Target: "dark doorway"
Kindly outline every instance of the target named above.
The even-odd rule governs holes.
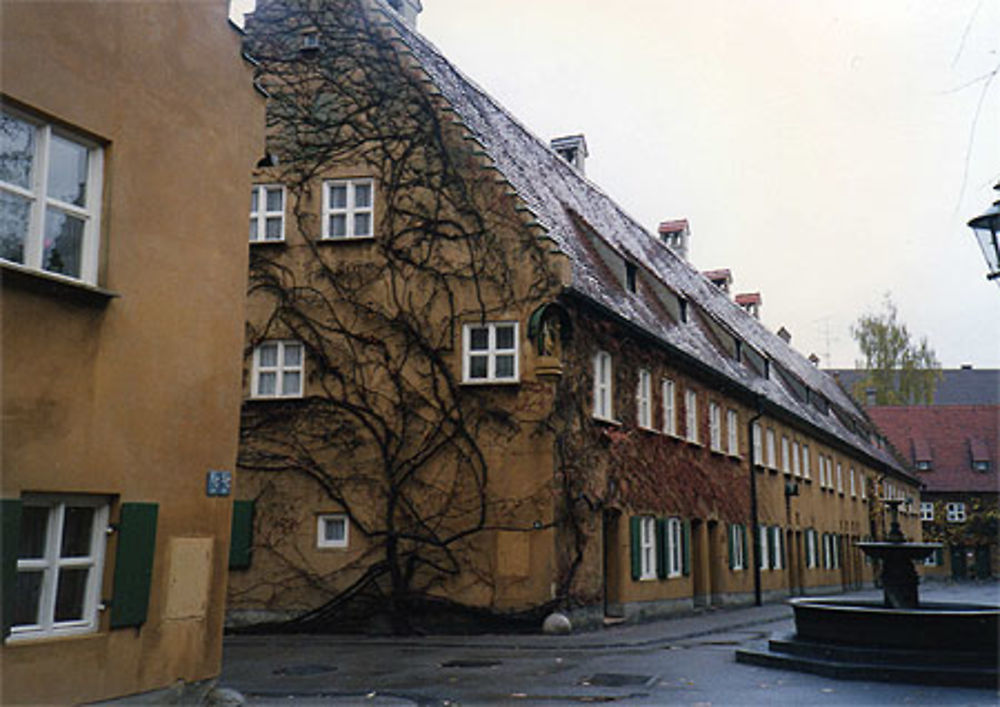
[[[966,550],[965,546],[959,545],[954,545],[950,547],[950,552],[952,575],[953,579],[963,579],[967,578],[968,570],[966,559]]]
[[[621,543],[620,526],[621,512],[614,509],[604,509],[602,516],[604,610],[605,616],[609,618],[622,618],[624,614],[621,598],[621,588],[623,567],[621,561],[622,556],[620,544]]]

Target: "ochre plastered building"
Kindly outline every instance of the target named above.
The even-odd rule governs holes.
[[[236,561],[229,582],[232,623],[294,618],[301,628],[335,630],[352,626],[352,609],[408,608],[411,623],[444,602],[480,611],[475,616],[536,618],[557,607],[582,624],[855,587],[873,576],[853,542],[885,531],[882,496],[916,497],[916,481],[892,458],[869,421],[838,385],[686,263],[671,231],[648,233],[582,175],[587,146],[580,135],[544,144],[430,46],[390,2],[262,0],[247,25],[247,48],[269,93],[271,158],[256,171],[250,230],[251,269],[245,361]],[[908,535],[920,537],[912,503],[901,518]]]
[[[0,277],[2,281],[2,402],[3,594],[2,701],[6,704],[87,702],[171,688],[189,699],[219,673],[232,499],[223,487],[236,459],[246,273],[245,224],[249,171],[263,152],[264,99],[255,88],[224,0],[117,3],[98,2],[13,2],[4,2],[0,58],[3,110],[0,142]],[[222,485],[208,493],[208,472]]]

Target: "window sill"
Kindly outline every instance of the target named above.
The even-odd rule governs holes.
[[[638,431],[653,435],[660,435],[661,433],[660,431],[654,428],[640,425],[638,425],[637,428]]]
[[[617,427],[622,427],[623,423],[620,421],[608,418],[592,415],[592,420],[597,423],[610,426]]]
[[[10,287],[17,288],[36,293],[72,300],[81,304],[98,307],[105,306],[113,299],[120,297],[118,293],[90,284],[18,265],[0,260],[0,275],[4,288]]]
[[[704,448],[703,444],[697,441],[691,440],[686,438],[685,437],[684,442],[689,445],[698,448]]]
[[[368,236],[336,237],[322,237],[315,242],[319,243],[371,243],[375,241],[375,235],[370,235]]]
[[[284,246],[288,242],[283,238],[281,239],[259,240],[248,241],[251,247],[260,246],[270,246],[279,245]]]
[[[719,449],[710,448],[710,453],[714,456],[722,457],[726,457],[727,456],[725,452],[723,450]]]
[[[743,462],[743,457],[737,453],[732,453],[730,452],[725,455],[730,459],[735,462]]]
[[[519,378],[513,379],[479,379],[463,380],[461,384],[464,387],[502,386],[515,386],[520,384]]]

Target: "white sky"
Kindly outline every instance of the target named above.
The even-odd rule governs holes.
[[[784,324],[802,354],[818,353],[826,366],[852,367],[857,353],[848,328],[859,315],[878,308],[889,290],[912,334],[927,337],[944,366],[1000,367],[1000,287],[985,280],[986,264],[966,222],[998,198],[991,188],[1000,178],[1000,75],[989,85],[972,132],[985,82],[968,83],[1000,67],[1000,0],[752,0],[618,0],[610,2],[571,0],[424,0],[417,26],[447,57],[541,138],[584,132],[590,149],[586,174],[650,230],[662,219],[688,217],[692,228],[691,260],[699,269],[731,268],[736,291],[761,291],[763,322],[775,330]]]

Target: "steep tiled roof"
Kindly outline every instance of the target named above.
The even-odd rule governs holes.
[[[947,369],[942,371],[943,378],[936,387],[933,401],[935,405],[1000,405],[1000,369]],[[852,369],[830,369],[826,371],[838,378],[846,390],[850,392],[854,384],[862,378],[864,371]]]
[[[811,404],[776,378],[764,378],[744,364],[722,353],[695,316],[682,323],[663,316],[663,304],[657,301],[657,290],[683,298],[744,344],[772,360],[787,373],[837,407],[862,420],[863,415],[836,382],[768,330],[628,214],[603,191],[550,149],[478,86],[456,69],[430,42],[386,13],[388,19],[418,64],[467,129],[573,265],[571,291],[619,317],[762,398],[901,473],[905,473],[890,454],[872,444],[864,432],[855,432],[835,415]],[[649,286],[630,293],[613,274],[624,265],[608,266],[608,257],[638,263]]]
[[[1000,405],[978,406],[945,405],[941,406],[878,406],[869,408],[867,412],[903,456],[915,455],[907,461],[931,461],[931,470],[916,473],[930,491],[958,491],[999,492],[1000,486],[997,465],[1000,461]],[[978,457],[987,457],[991,469],[986,473],[972,469],[972,461]]]

